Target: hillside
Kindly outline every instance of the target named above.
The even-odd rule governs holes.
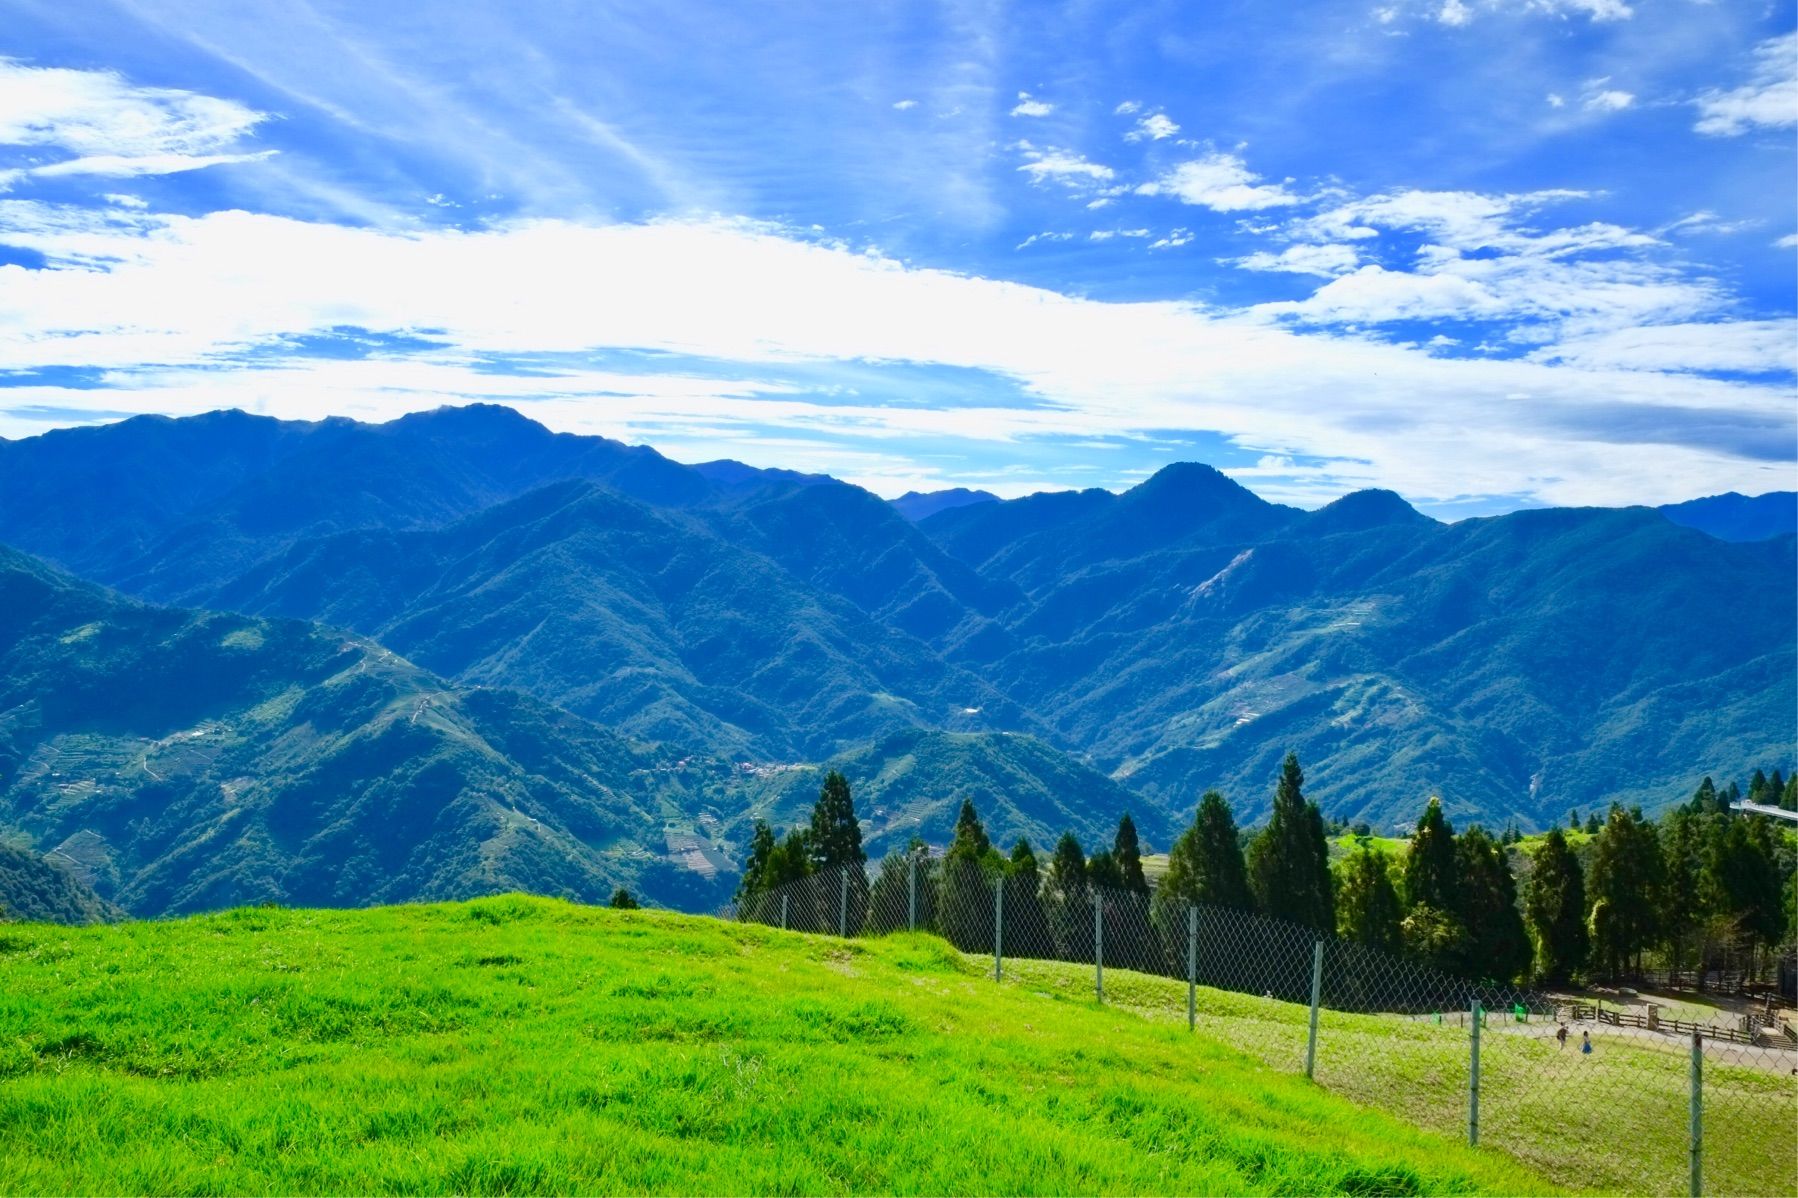
[[[120,917],[118,909],[101,899],[69,870],[56,862],[39,854],[0,843],[0,922],[15,921],[67,924],[82,924],[104,922]]]
[[[138,915],[155,915],[269,900],[344,905],[527,889],[601,900],[619,883],[639,887],[667,901],[710,902],[719,884],[673,867],[660,850],[666,816],[649,785],[657,757],[594,725],[512,692],[457,688],[369,642],[311,624],[146,606],[78,581],[30,559],[0,548],[0,826],[69,861],[101,895]]]
[[[1295,749],[1327,814],[1391,830],[1438,793],[1455,819],[1538,828],[1567,810],[1615,799],[1656,809],[1685,796],[1694,777],[1745,763],[1790,769],[1798,696],[1798,552],[1790,535],[1737,543],[1681,526],[1652,509],[1548,509],[1441,525],[1385,490],[1351,494],[1312,513],[1268,502],[1206,465],[1174,464],[1127,492],[1064,492],[946,506],[926,516],[827,478],[716,461],[694,468],[600,438],[555,435],[508,409],[482,406],[413,415],[389,424],[281,424],[229,412],[178,421],[147,419],[0,444],[0,536],[140,595],[347,627],[460,686],[510,688],[722,768],[849,759],[906,732],[1021,733],[1116,782],[1141,817],[1183,823],[1204,788],[1222,787],[1248,822],[1264,814],[1279,758]],[[1116,815],[1064,802],[1056,817],[1100,825]],[[916,774],[915,789],[952,795],[958,778]],[[191,478],[165,479],[166,461],[198,456]],[[726,800],[712,817],[732,825],[742,810]]]
[[[657,913],[621,913],[507,896],[466,904],[340,912],[249,910],[130,928],[0,930],[0,1192],[673,1192],[1540,1193],[1549,1185],[1501,1154],[1476,1150],[1337,1097],[1183,1025],[981,979],[981,968],[924,936],[849,943]]]

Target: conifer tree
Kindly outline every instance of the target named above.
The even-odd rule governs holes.
[[[1660,897],[1659,938],[1667,950],[1669,966],[1677,972],[1699,955],[1695,941],[1706,920],[1702,886],[1706,849],[1705,826],[1709,817],[1682,805],[1669,810],[1662,819],[1661,834],[1664,868],[1664,879]]]
[[[1012,945],[1027,944],[1039,937],[1044,927],[1044,917],[1040,894],[1042,883],[1038,859],[1027,838],[1020,837],[1014,845],[1004,874],[1006,938]]]
[[[1071,831],[1064,833],[1057,844],[1041,883],[1042,905],[1059,958],[1069,960],[1088,960],[1093,952],[1091,893],[1088,882],[1086,858],[1079,842]]]
[[[1517,905],[1516,886],[1505,851],[1477,824],[1457,839],[1456,857],[1460,871],[1461,921],[1467,933],[1466,955],[1461,972],[1468,976],[1510,983],[1530,967],[1532,956],[1531,945]]]
[[[1452,914],[1460,909],[1459,876],[1455,854],[1454,833],[1443,812],[1440,799],[1431,797],[1416,827],[1404,865],[1404,896],[1407,907],[1427,906],[1442,912]]]
[[[1295,753],[1286,754],[1269,822],[1251,844],[1246,863],[1251,888],[1260,909],[1267,915],[1333,933],[1335,926],[1331,876],[1328,864],[1328,848],[1321,813],[1315,804],[1307,802],[1302,793],[1303,776]]]
[[[1392,881],[1390,864],[1386,855],[1363,843],[1344,861],[1337,891],[1338,935],[1390,954],[1397,954],[1401,948],[1400,928],[1403,912],[1397,891]]]
[[[1446,972],[1460,972],[1467,962],[1468,935],[1462,912],[1464,907],[1453,830],[1445,817],[1439,798],[1431,797],[1417,825],[1403,866],[1405,913],[1400,932],[1407,953],[1425,965]]]
[[[1131,815],[1127,812],[1121,816],[1115,837],[1113,852],[1121,877],[1121,888],[1140,894],[1148,894],[1149,888],[1142,866],[1138,835]]]
[[[617,887],[612,895],[609,905],[612,909],[629,910],[640,909],[640,905],[627,888]]]
[[[850,789],[846,779],[839,771],[831,770],[825,778],[811,816],[809,838],[814,868],[819,870],[848,865],[863,866],[866,861],[866,855]]]
[[[1534,975],[1544,985],[1565,986],[1584,968],[1588,948],[1583,871],[1559,827],[1550,830],[1535,854],[1525,893],[1525,915],[1534,950]]]
[[[1193,825],[1180,834],[1169,853],[1168,871],[1156,891],[1185,902],[1250,911],[1253,907],[1239,835],[1228,801],[1213,789],[1203,795]]]
[[[764,820],[757,819],[752,834],[748,859],[737,889],[736,898],[740,901],[766,888],[765,878],[767,862],[775,847],[775,839],[772,830]]]
[[[1640,953],[1659,938],[1658,920],[1664,874],[1664,865],[1654,825],[1643,819],[1639,809],[1626,810],[1614,803],[1606,822],[1599,831],[1594,848],[1589,887],[1592,910],[1590,922],[1592,961],[1605,976],[1618,977],[1634,966],[1639,971]]]
[[[1087,880],[1092,887],[1105,890],[1124,890],[1124,875],[1116,856],[1111,850],[1100,850],[1092,855],[1087,864]]]
[[[991,951],[993,931],[993,887],[1004,874],[1005,860],[993,848],[971,800],[964,800],[957,819],[954,836],[939,869],[936,908],[938,927],[942,934],[963,951]]]
[[[984,860],[991,850],[990,840],[977,814],[971,799],[964,799],[959,814],[950,846],[945,857],[973,860]]]

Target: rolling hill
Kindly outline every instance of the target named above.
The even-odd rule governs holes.
[[[471,903],[354,911],[248,910],[120,928],[0,929],[0,1192],[440,1193],[1539,1193],[1553,1189],[1536,1170],[1330,1093],[1223,1040],[1039,987],[996,986],[943,942],[921,935],[854,943],[660,913],[590,910],[548,900],[501,897]]]

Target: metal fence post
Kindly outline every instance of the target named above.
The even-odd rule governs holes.
[[[913,932],[917,931],[917,854],[914,850],[908,857],[908,930]]]
[[[839,917],[840,937],[847,938],[848,930],[847,923],[848,907],[849,877],[848,866],[844,865],[840,877],[840,908]]]
[[[1005,877],[1001,876],[996,879],[995,888],[995,929],[994,952],[994,978],[997,983],[1002,977],[1003,902]]]
[[[1701,1033],[1695,1029],[1692,1036],[1690,1071],[1690,1110],[1689,1114],[1690,1162],[1690,1193],[1693,1198],[1698,1198],[1702,1193],[1702,1047]]]
[[[789,895],[783,893],[781,896],[781,921],[780,928],[785,931],[788,927]]]
[[[1194,905],[1189,905],[1188,978],[1189,982],[1188,1009],[1189,1031],[1196,1030],[1196,986],[1198,931],[1198,908]]]
[[[1103,1003],[1103,937],[1102,898],[1096,887],[1092,894],[1094,921],[1095,951],[1095,987],[1097,1001]]]
[[[1470,1031],[1470,1067],[1468,1133],[1469,1145],[1477,1146],[1479,1139],[1479,1103],[1481,1020],[1482,1010],[1481,1005],[1477,998],[1471,1001],[1469,1017]]]
[[[1324,946],[1322,939],[1314,942],[1314,952],[1305,1071],[1307,1078],[1313,1078],[1318,1035],[1318,1028]]]

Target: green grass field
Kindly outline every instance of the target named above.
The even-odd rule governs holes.
[[[1098,1007],[1074,985],[1071,967],[1045,966],[1023,984],[995,986],[976,963],[921,935],[852,943],[654,912],[614,912],[509,896],[471,903],[348,911],[245,910],[184,920],[77,929],[34,925],[0,926],[0,1193],[615,1192],[1543,1193],[1553,1189],[1541,1173],[1496,1150],[1474,1149],[1306,1082],[1218,1023],[1196,1037],[1165,1015],[1166,983],[1118,976],[1128,1007]]]
[[[1503,1151],[1571,1189],[1602,1193],[1685,1194],[1689,1183],[1689,1046],[1629,1029],[1596,1028],[1592,1055],[1579,1053],[1577,1029],[1564,1049],[1555,1043],[1553,1022],[1517,1023],[1497,1013],[1489,1016],[1482,1039],[1481,1145]],[[1326,1011],[1321,1014],[1316,1079],[1322,1087],[1457,1139],[1466,1136],[1470,1037],[1461,1012],[1444,1012],[1444,1021]],[[1708,1056],[1704,1065],[1705,1193],[1726,1195],[1798,1195],[1798,1085],[1786,1056],[1721,1048],[1717,1052],[1760,1062],[1755,1068]],[[1200,987],[1196,1023],[1198,1032],[1256,1055],[1275,1068],[1302,1072],[1308,1021],[1307,1006]],[[1185,1030],[1187,987],[1175,980],[1106,970],[1107,1003]],[[1025,990],[1084,999],[1092,994],[1092,969],[1058,962],[1014,961],[1008,967],[1008,982]]]

